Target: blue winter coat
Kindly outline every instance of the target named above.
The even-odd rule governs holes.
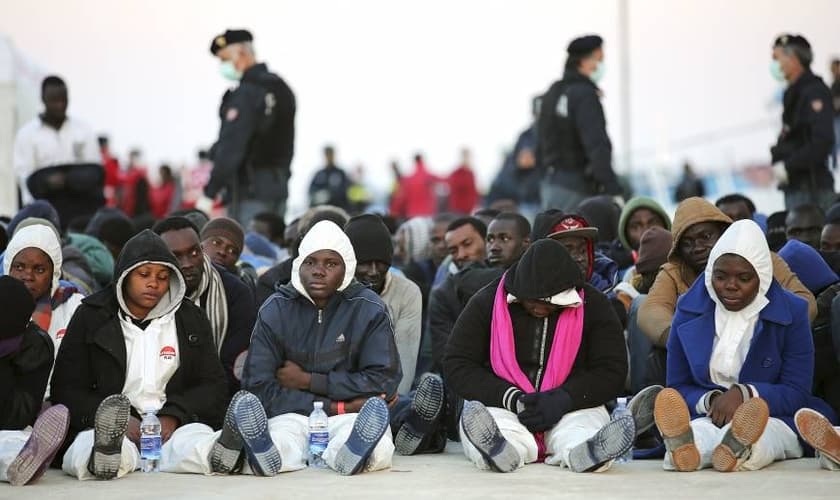
[[[836,423],[837,417],[834,412],[824,401],[811,395],[814,366],[814,347],[809,324],[807,302],[784,289],[774,280],[767,293],[769,303],[760,313],[750,347],[739,376],[739,382],[753,385],[768,404],[771,416],[783,420],[796,432],[792,416],[803,407],[815,409]],[[713,383],[710,378],[709,367],[715,333],[715,304],[710,297],[701,275],[678,302],[667,345],[667,385],[678,390],[686,401],[694,419],[698,417],[695,410],[698,400],[708,391],[716,389],[729,390]]]
[[[323,401],[327,408],[330,401],[344,401],[356,398],[394,394],[402,377],[400,361],[388,312],[379,296],[354,280],[346,289],[335,294],[324,309],[319,309],[290,284],[282,286],[260,308],[254,328],[243,376],[242,387],[256,395],[262,403],[269,417],[287,413],[310,415],[314,401]],[[283,388],[277,381],[275,372],[288,360],[294,362],[312,375],[310,391]]]

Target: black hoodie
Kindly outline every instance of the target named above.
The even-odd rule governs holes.
[[[71,431],[78,432],[92,426],[97,407],[106,396],[123,392],[127,367],[126,346],[119,318],[121,297],[116,284],[121,283],[129,271],[146,261],[166,265],[172,269],[170,291],[149,314],[146,319],[158,317],[174,309],[179,349],[181,356],[179,366],[166,386],[166,401],[157,415],[174,417],[183,425],[197,421],[216,427],[220,426],[226,402],[227,385],[224,373],[213,343],[210,326],[203,312],[191,302],[182,300],[185,287],[175,258],[160,237],[146,229],[127,242],[117,260],[113,282],[103,290],[85,299],[73,317],[60,347],[52,380],[51,400],[68,406],[71,417]]]
[[[561,387],[570,395],[573,405],[570,411],[599,406],[619,395],[623,388],[627,370],[626,350],[621,325],[609,301],[604,295],[588,284],[583,284],[580,270],[561,244],[554,240],[540,240],[533,243],[518,262],[512,266],[506,277],[505,290],[519,299],[543,299],[573,287],[584,291],[584,317],[582,341],[571,372]],[[514,387],[493,372],[490,362],[490,329],[494,300],[501,277],[485,287],[471,299],[456,323],[447,347],[443,366],[447,382],[455,393],[466,400],[478,400],[488,406],[503,407],[513,399],[504,397]],[[508,307],[514,331],[516,358],[523,372],[535,386],[549,356],[559,311],[542,320],[529,315],[519,302],[512,302]]]

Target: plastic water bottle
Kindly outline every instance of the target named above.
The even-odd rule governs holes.
[[[617,399],[617,405],[613,411],[611,417],[613,421],[624,416],[632,416],[627,406],[627,398],[623,397]],[[625,463],[633,461],[633,448],[631,447],[626,453],[615,459],[615,463]]]
[[[140,445],[141,463],[142,471],[147,473],[154,472],[159,472],[159,466],[161,455],[161,424],[154,409],[146,409],[140,425]]]
[[[322,456],[329,442],[328,417],[323,408],[323,402],[316,401],[312,404],[314,408],[309,417],[309,453],[308,462],[310,467],[321,468],[327,467]]]

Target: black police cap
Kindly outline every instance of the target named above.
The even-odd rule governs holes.
[[[213,40],[211,44],[210,50],[213,55],[216,55],[222,49],[231,44],[253,41],[253,36],[248,30],[226,30],[223,34],[217,35]]]
[[[595,50],[602,47],[603,43],[603,39],[597,35],[586,35],[572,40],[568,46],[567,51],[569,55],[584,55],[589,54]]]
[[[796,46],[807,49],[810,49],[811,47],[810,43],[802,36],[797,34],[781,34],[774,42],[774,47],[781,47]]]

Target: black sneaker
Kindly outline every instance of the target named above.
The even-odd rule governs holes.
[[[445,403],[445,394],[443,381],[438,375],[427,373],[421,377],[411,405],[411,410],[409,415],[394,438],[396,452],[401,455],[413,455],[426,437],[437,428],[443,414]]]
[[[243,391],[233,406],[233,416],[234,428],[241,437],[242,443],[250,465],[255,475],[268,476],[274,476],[280,472],[282,465],[281,455],[275,446],[268,431],[267,418],[263,406],[257,397],[250,393]]]
[[[243,453],[243,440],[236,427],[234,415],[234,409],[239,399],[249,392],[241,390],[232,397],[226,412],[220,437],[214,444],[211,450],[209,457],[211,468],[213,473],[229,474],[236,471],[241,464]]]
[[[626,453],[632,446],[636,436],[634,420],[631,416],[624,416],[610,422],[603,427],[590,439],[576,446],[570,451],[568,467],[575,472],[587,472],[596,470],[608,462]]]
[[[375,397],[371,397],[364,403],[355,420],[350,436],[338,452],[335,461],[334,470],[343,475],[353,475],[363,471],[371,454],[389,426],[389,411],[387,405],[383,399]]]
[[[659,393],[664,389],[661,385],[652,385],[643,389],[630,399],[627,408],[634,419],[637,437],[644,433],[655,425],[654,411],[656,398]]]
[[[486,407],[478,401],[465,401],[462,412],[461,420],[465,436],[475,447],[493,470],[500,472],[511,472],[519,468],[522,462],[522,458],[512,444],[505,439]]]
[[[94,446],[88,466],[89,471],[99,480],[108,480],[116,477],[120,466],[123,440],[126,432],[130,415],[130,400],[122,394],[115,394],[105,398],[100,404],[95,414],[94,433]]]

